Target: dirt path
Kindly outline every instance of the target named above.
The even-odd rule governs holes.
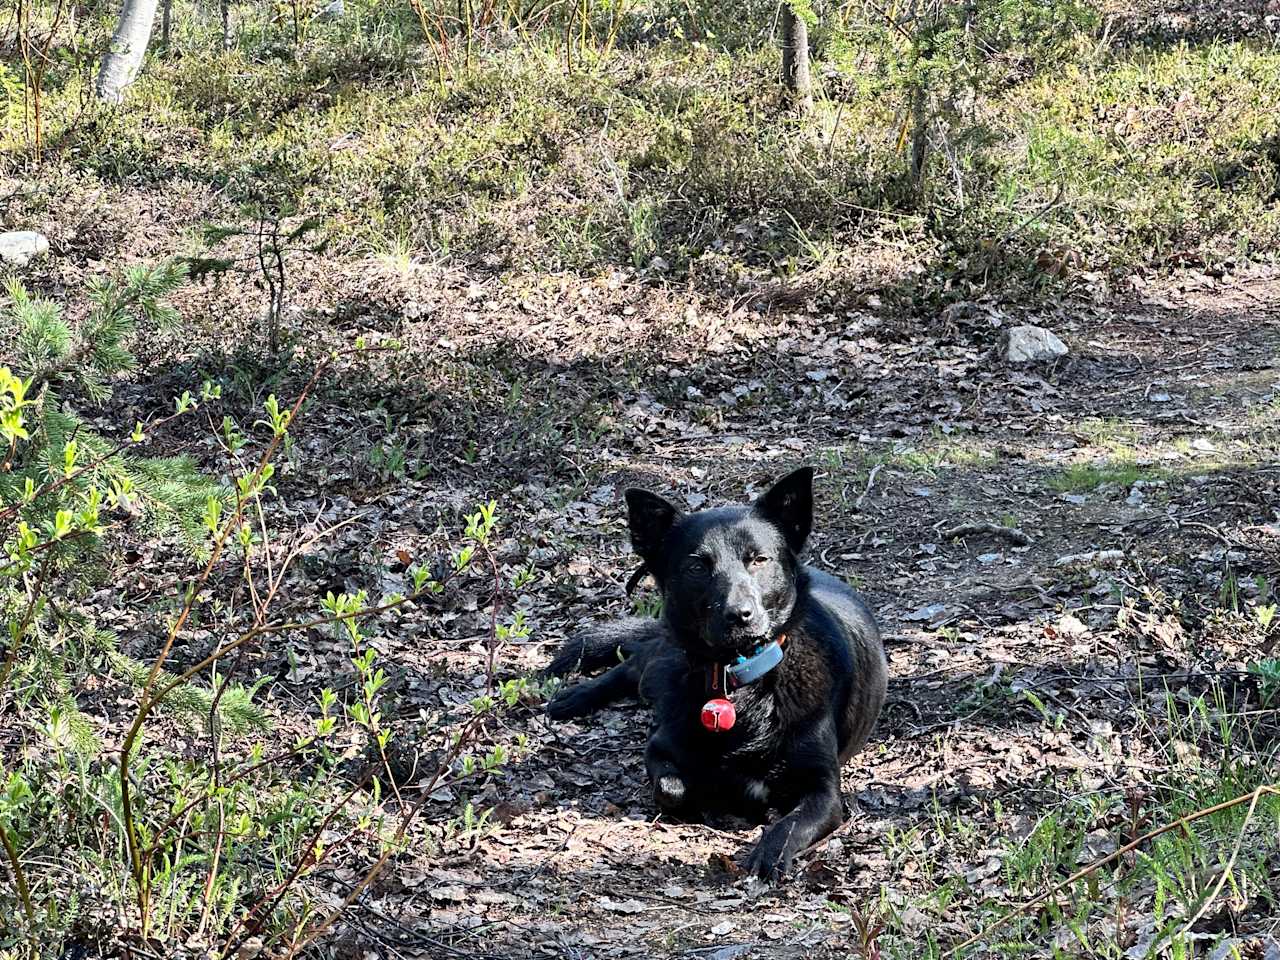
[[[1257,271],[1220,279],[1188,274],[1100,302],[1074,298],[1036,312],[962,303],[931,324],[908,323],[876,305],[840,306],[779,289],[731,299],[631,285],[622,277],[477,279],[453,273],[352,271],[337,283],[316,264],[296,282],[317,304],[304,318],[313,341],[400,340],[407,348],[330,382],[307,410],[282,473],[280,521],[306,531],[351,516],[357,521],[309,552],[286,592],[303,610],[327,590],[402,590],[406,559],[427,557],[476,502],[498,501],[504,573],[530,565],[534,576],[512,602],[528,616],[531,638],[501,650],[500,676],[529,673],[583,620],[627,612],[623,586],[633,569],[623,525],[622,489],[642,483],[696,506],[744,497],[800,462],[818,466],[819,514],[811,562],[852,580],[878,611],[891,656],[890,700],[870,748],[844,771],[853,816],[778,889],[734,876],[732,863],[757,835],[740,824],[686,825],[656,819],[641,765],[646,716],[638,706],[606,711],[588,723],[551,724],[534,708],[515,713],[501,737],[528,736],[528,751],[501,776],[433,795],[415,843],[342,928],[333,956],[366,957],[849,957],[861,922],[880,925],[883,957],[919,958],[927,941],[954,942],[1118,842],[1125,814],[1178,779],[1177,759],[1199,742],[1168,711],[1208,692],[1255,716],[1248,748],[1264,757],[1277,727],[1245,665],[1268,653],[1254,610],[1280,579],[1280,273]],[[434,614],[398,613],[381,624],[380,650],[397,671],[396,716],[421,734],[407,749],[430,753],[439,719],[456,714],[483,688],[489,588],[480,582]],[[300,729],[317,685],[350,680],[349,649],[316,634],[300,645],[266,644],[239,665],[249,676],[274,675],[267,702],[284,740]],[[224,377],[228,404],[254,412],[275,384],[243,356],[215,361],[195,350],[189,363],[116,393],[122,424],[147,416],[208,372]],[[996,355],[1001,330],[1020,321],[1051,326],[1071,345],[1071,355],[1049,368],[1011,368]],[[1151,928],[1121,900],[1110,936],[1121,951],[1142,946]],[[1275,914],[1247,898],[1215,931],[1267,932]],[[119,602],[147,596],[167,558],[144,553]],[[223,319],[227,290],[191,291],[183,315]],[[483,830],[440,830],[465,801],[495,810]],[[361,876],[358,861],[319,874],[319,889],[340,894]],[[1044,854],[1046,824],[1079,826],[1074,846]],[[947,536],[964,523],[1017,527],[1027,543],[985,533]],[[1064,928],[1045,920],[1030,955],[1047,957]],[[125,651],[145,659],[152,638],[124,632]]]
[[[1165,697],[1185,698],[1259,653],[1249,645],[1248,601],[1280,577],[1280,279],[1260,273],[1219,281],[1201,275],[1137,289],[1126,303],[1069,304],[1030,319],[1055,328],[1073,348],[1051,369],[1013,369],[994,357],[999,328],[1016,321],[983,304],[952,310],[932,329],[908,331],[873,312],[762,314],[674,294],[656,301],[646,292],[603,281],[525,292],[496,283],[451,288],[446,280],[433,302],[409,302],[420,318],[392,325],[413,346],[409,379],[420,377],[426,393],[388,405],[386,442],[369,444],[326,486],[376,515],[368,555],[418,551],[433,514],[497,495],[508,538],[503,559],[532,559],[537,579],[518,600],[534,627],[529,643],[506,649],[501,668],[509,675],[544,663],[547,653],[577,623],[626,611],[627,556],[620,491],[633,482],[682,495],[690,506],[736,498],[800,461],[820,466],[820,523],[810,552],[816,563],[853,580],[869,596],[883,623],[892,659],[890,702],[872,746],[845,771],[854,814],[833,839],[804,859],[794,882],[774,890],[733,876],[754,831],[733,824],[687,825],[656,820],[641,763],[645,716],[639,708],[612,709],[589,723],[551,724],[532,710],[517,725],[530,739],[529,755],[470,797],[495,809],[492,832],[447,840],[436,858],[409,860],[368,901],[344,935],[341,956],[441,957],[845,957],[858,938],[849,910],[887,920],[886,944],[934,935],[944,941],[971,931],[982,898],[1013,903],[1029,894],[1010,869],[1002,840],[1027,837],[1048,810],[1145,789],[1169,770]],[[410,673],[400,710],[406,714],[460,702],[475,692],[484,609],[464,603],[425,644],[409,623],[387,635],[388,652]],[[370,478],[367,449],[400,444],[422,479],[384,485]],[[984,534],[949,540],[943,532],[967,522],[1017,526],[1031,541],[1026,546]],[[446,354],[496,371],[462,395]],[[1110,805],[1099,803],[1091,850],[1114,847]],[[329,438],[344,433],[337,407],[314,410]],[[499,429],[483,429],[486,416],[501,417]]]

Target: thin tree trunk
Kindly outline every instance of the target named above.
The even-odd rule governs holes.
[[[911,173],[914,186],[918,189],[922,183],[929,142],[928,138],[929,124],[927,101],[922,82],[917,80],[912,83],[910,91],[910,107],[912,128],[911,143]]]
[[[784,84],[792,96],[797,108],[803,113],[810,113],[813,107],[812,84],[810,65],[808,31],[807,24],[787,0],[782,3],[782,71]]]
[[[163,0],[162,4],[161,19],[161,46],[166,52],[170,45],[171,34],[172,0]]]
[[[231,0],[221,0],[220,4],[221,16],[221,35],[222,49],[226,51],[230,50],[232,45],[230,16],[231,10]]]
[[[96,90],[98,97],[105,101],[119,103],[124,99],[125,90],[138,77],[147,49],[159,0],[124,0],[118,23],[109,48],[103,58],[97,79]]]

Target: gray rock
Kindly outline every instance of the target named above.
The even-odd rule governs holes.
[[[932,620],[946,611],[946,603],[934,603],[902,615],[902,620],[912,622],[920,622]]]
[[[319,22],[330,22],[338,20],[343,17],[345,12],[344,5],[344,0],[331,0],[315,14],[315,20]]]
[[[1009,329],[1004,340],[1003,354],[1007,361],[1013,363],[1045,362],[1054,360],[1066,355],[1069,351],[1067,346],[1050,330],[1032,325],[1019,325]]]
[[[0,261],[19,267],[27,266],[31,260],[47,253],[49,249],[48,239],[43,235],[34,231],[12,231],[0,233]]]

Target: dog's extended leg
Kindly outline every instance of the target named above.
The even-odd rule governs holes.
[[[646,748],[646,765],[656,805],[664,812],[679,815],[684,814],[693,807],[692,785],[685,771],[681,770],[676,760],[677,754],[668,731],[658,727],[652,732]]]
[[[829,783],[814,792],[805,795],[793,810],[765,831],[744,865],[747,871],[767,880],[777,879],[789,870],[795,855],[834,830],[845,818],[837,784]]]
[[[629,662],[623,662],[596,678],[573,685],[557,693],[547,707],[548,716],[555,720],[563,720],[587,715],[614,701],[636,694],[637,682],[635,667]]]
[[[781,810],[789,803],[793,806],[781,819],[766,829],[744,865],[747,870],[766,880],[778,879],[789,870],[795,855],[828,834],[843,822],[844,810],[840,795],[839,766],[834,725],[830,723],[819,726],[807,737],[791,743],[785,796],[778,797]]]

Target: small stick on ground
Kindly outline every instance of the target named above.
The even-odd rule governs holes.
[[[1004,539],[1019,546],[1029,546],[1032,542],[1032,538],[1019,528],[1005,526],[990,522],[963,523],[942,532],[943,540],[963,539],[967,537],[984,535]]]
[[[1113,550],[1100,550],[1077,554],[1066,555],[1055,560],[1053,564],[1054,568],[1096,566],[1115,566],[1123,562],[1126,556],[1125,551],[1112,549]]]
[[[869,474],[866,486],[863,493],[857,499],[854,504],[855,509],[861,509],[862,505],[871,491],[878,473],[883,468],[883,463],[878,463],[874,465]]]

